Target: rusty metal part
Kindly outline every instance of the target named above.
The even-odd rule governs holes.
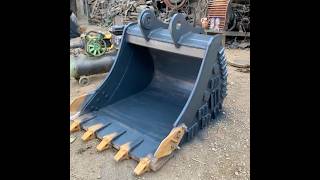
[[[235,27],[234,29],[239,31],[240,32],[250,32],[250,2],[245,2],[241,3],[231,3],[232,11],[233,11],[234,21],[233,26]]]
[[[182,7],[187,1],[188,0],[173,0],[175,1],[171,0],[163,0],[167,7],[171,9],[178,9]]]
[[[229,0],[209,0],[208,7],[208,18],[210,19],[213,18],[219,18],[220,20],[219,29],[224,30],[226,25],[227,17],[227,13],[229,2]],[[209,19],[209,26],[210,26],[211,22]]]
[[[90,15],[91,18],[93,18],[97,12],[100,2],[100,0],[95,0],[93,3],[93,5]]]

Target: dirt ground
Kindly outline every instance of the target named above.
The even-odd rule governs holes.
[[[151,179],[156,180],[173,179],[187,179],[194,180],[211,179],[215,180],[250,179],[250,73],[240,72],[234,67],[228,65],[228,95],[224,101],[223,112],[219,118],[207,128],[203,130],[190,142],[184,145],[176,152],[174,157],[165,164],[159,171],[147,173],[140,177],[134,177],[133,171],[138,162],[131,160],[125,160],[121,162],[116,162],[112,159],[115,154],[115,150],[109,150],[99,153],[95,149],[99,142],[98,140],[92,140],[86,143],[82,141],[80,137],[84,132],[79,132],[72,134],[78,138],[70,145],[70,180],[82,180],[104,179],[109,180],[140,179]],[[104,78],[106,74],[91,76],[91,85],[84,87],[80,87],[76,81],[72,79],[70,81],[70,101],[80,95],[95,89]],[[226,49],[226,55],[228,59],[250,59],[250,50],[232,50]]]

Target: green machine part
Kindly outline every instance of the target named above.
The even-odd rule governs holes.
[[[88,33],[87,33],[85,37],[86,45],[85,44],[85,49],[88,55],[92,56],[97,57],[104,55],[108,50],[112,48],[112,45],[109,38],[105,38],[108,37],[109,34],[106,35],[104,34],[92,31]]]
[[[99,56],[103,55],[106,51],[107,48],[106,45],[105,41],[102,39],[98,39],[94,38],[96,39],[91,39],[87,42],[86,47],[86,49],[87,53],[93,56]]]

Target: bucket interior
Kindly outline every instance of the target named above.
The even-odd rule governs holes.
[[[128,127],[146,135],[157,141],[160,141],[167,136],[173,127],[174,122],[176,121],[188,99],[193,88],[201,66],[202,59],[183,55],[131,44],[127,44],[125,50],[126,55],[118,55],[118,62],[127,61],[126,72],[122,78],[117,92],[112,96],[118,96],[115,101],[100,109],[106,116]],[[115,65],[114,69],[119,68],[120,63]],[[129,88],[136,88],[135,92]]]

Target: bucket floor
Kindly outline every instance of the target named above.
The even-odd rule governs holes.
[[[184,104],[179,103],[179,101],[175,101],[172,97],[164,91],[158,88],[152,86],[147,88],[143,91],[120,101],[99,110],[102,112],[108,117],[113,119],[123,124],[129,128],[138,131],[143,134],[148,136],[156,141],[160,142],[166,137],[173,127],[172,125],[179,115],[182,109]]]

